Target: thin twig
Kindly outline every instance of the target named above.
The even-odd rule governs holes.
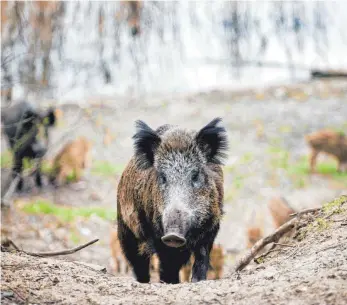
[[[274,245],[277,245],[286,247],[290,247],[294,248],[297,246],[293,245],[280,243],[274,243]]]
[[[340,218],[342,219],[337,219],[331,221],[333,222],[343,222],[347,220],[346,218]]]
[[[340,244],[334,244],[336,245],[331,245],[322,249],[317,250],[316,253],[317,253],[331,249],[332,249],[336,248],[340,246]]]
[[[293,256],[298,252],[299,248],[300,247],[297,247],[294,249],[293,250],[286,258],[287,259]]]
[[[20,178],[18,174],[12,181],[10,185],[2,199],[2,201],[1,203],[5,206],[10,206],[11,204],[11,203],[10,199],[16,189],[18,184],[20,180]]]
[[[9,240],[6,240],[6,243],[12,245],[16,250],[16,251],[24,253],[31,256],[40,257],[49,257],[63,255],[67,255],[72,254],[83,249],[84,248],[93,244],[98,241],[99,241],[99,239],[95,239],[87,243],[71,249],[61,251],[51,252],[30,252],[22,250],[20,250],[16,244],[11,240],[7,239]]]
[[[263,254],[255,258],[254,257],[254,262],[259,263],[259,259],[263,259],[264,258],[268,255],[273,252],[277,252],[283,250],[281,249],[270,249],[270,250]]]

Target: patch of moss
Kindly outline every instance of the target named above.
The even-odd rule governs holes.
[[[125,167],[123,164],[112,164],[106,161],[94,161],[93,164],[91,171],[91,173],[96,175],[108,177],[116,175],[122,173]]]
[[[103,208],[104,207],[72,207],[57,205],[48,201],[44,200],[35,200],[37,201],[28,202],[21,205],[20,208],[23,211],[29,214],[42,215],[42,214],[51,215],[55,216],[64,222],[72,222],[78,217],[90,218],[92,215],[96,215],[101,218],[106,220],[113,221],[116,217],[116,211]]]
[[[264,263],[264,258],[262,257],[260,257],[256,259],[255,260],[257,264],[261,264]]]
[[[318,229],[322,231],[323,230],[327,229],[329,227],[329,223],[327,222],[328,221],[322,218],[318,218],[317,217],[316,222],[318,226]]]
[[[323,211],[325,214],[329,214],[333,212],[339,213],[343,210],[341,210],[342,204],[347,203],[347,195],[343,195],[339,197],[330,202],[324,204],[323,207]]]

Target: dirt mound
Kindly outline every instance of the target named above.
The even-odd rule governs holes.
[[[347,279],[347,208],[346,204],[339,206],[331,206],[332,210],[327,210],[314,217],[309,215],[305,225],[295,231],[295,238],[285,245],[278,246],[277,250],[268,255],[261,264],[254,264],[238,274],[230,272],[223,280],[205,281],[196,284],[188,283],[176,285],[158,284],[160,283],[141,284],[129,277],[119,277],[106,273],[106,269],[96,269],[78,262],[68,262],[60,259],[38,258],[19,253],[2,252],[1,267],[1,300],[3,304],[22,304],[27,303],[48,304],[296,304],[347,304],[347,291],[346,287]]]

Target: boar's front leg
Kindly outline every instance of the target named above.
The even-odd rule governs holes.
[[[138,242],[136,238],[132,232],[125,225],[119,217],[118,220],[118,236],[123,252],[133,269],[137,281],[141,283],[148,283],[150,280],[150,275],[149,270],[150,260],[148,256],[139,254],[138,247]]]
[[[194,252],[195,260],[192,270],[192,278],[191,282],[198,282],[204,280],[206,280],[209,266],[209,262],[210,256],[211,246],[205,246],[207,245],[200,247],[199,251]]]
[[[183,252],[173,250],[169,251],[164,251],[158,252],[160,261],[160,280],[165,283],[175,284],[179,283],[179,272],[182,266],[189,260],[190,256],[190,251],[181,251]]]

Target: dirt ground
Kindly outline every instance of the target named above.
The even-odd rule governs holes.
[[[296,210],[318,206],[342,194],[347,194],[347,178],[332,171],[312,175],[300,173],[296,175],[297,162],[308,156],[309,150],[304,141],[304,134],[326,127],[347,131],[347,82],[334,80],[313,82],[253,90],[235,91],[214,91],[189,95],[146,97],[135,99],[102,96],[81,101],[82,111],[75,101],[62,105],[64,116],[52,134],[52,146],[47,156],[49,161],[67,141],[83,134],[94,142],[93,163],[104,162],[113,166],[112,173],[96,173],[95,169],[86,171],[82,182],[65,186],[55,190],[47,184],[41,191],[34,188],[29,178],[26,182],[27,191],[23,194],[15,194],[12,206],[1,211],[1,238],[10,237],[19,247],[29,251],[53,251],[70,248],[96,238],[100,239],[98,243],[74,254],[64,257],[64,262],[45,259],[28,258],[28,263],[24,263],[25,256],[2,253],[2,285],[9,285],[10,270],[18,274],[8,289],[15,289],[25,300],[28,296],[32,303],[98,304],[143,303],[184,303],[273,304],[338,304],[344,298],[342,286],[346,276],[346,245],[321,252],[329,243],[346,240],[346,227],[335,224],[325,232],[317,234],[303,249],[291,254],[291,249],[284,249],[272,262],[242,273],[240,280],[231,275],[236,258],[243,254],[246,244],[245,228],[252,223],[257,223],[267,233],[273,232],[273,224],[266,205],[272,196],[279,195],[284,196]],[[221,116],[228,131],[230,145],[228,162],[225,168],[225,214],[217,240],[225,248],[236,254],[227,256],[224,275],[225,279],[192,285],[167,286],[154,283],[150,285],[139,285],[129,276],[105,275],[80,267],[70,261],[78,261],[105,266],[108,273],[112,273],[112,266],[109,243],[110,230],[114,223],[108,219],[93,215],[88,218],[77,218],[72,222],[63,222],[54,215],[23,212],[21,207],[26,203],[38,200],[46,200],[62,207],[98,207],[114,213],[116,208],[116,189],[122,170],[132,153],[132,136],[134,132],[134,120],[141,119],[153,127],[166,123],[176,124],[184,127],[198,129],[217,116]],[[2,191],[9,168],[2,168]],[[318,162],[331,162],[329,158],[321,155]],[[321,241],[312,248],[307,245],[315,239]],[[49,276],[52,266],[56,266],[55,276]],[[2,153],[7,148],[2,136]],[[41,101],[43,105],[60,101]],[[108,144],[104,142],[107,133],[110,140]]]
[[[3,252],[1,261],[2,273],[1,288],[2,304],[291,304],[295,305],[306,304],[346,304],[347,300],[347,211],[346,206],[339,209],[339,213],[332,215],[327,213],[316,216],[308,216],[305,221],[306,225],[300,228],[295,236],[299,237],[292,240],[288,246],[279,246],[278,252],[273,252],[259,265],[253,263],[245,270],[237,274],[230,272],[221,280],[205,281],[194,284],[189,283],[174,285],[156,283],[146,284],[137,283],[134,279],[126,277],[117,277],[102,270],[98,270],[94,267],[86,267],[77,262],[68,262],[64,259],[42,258],[37,258],[21,254],[15,254]],[[322,228],[320,219],[325,219],[328,224]]]

